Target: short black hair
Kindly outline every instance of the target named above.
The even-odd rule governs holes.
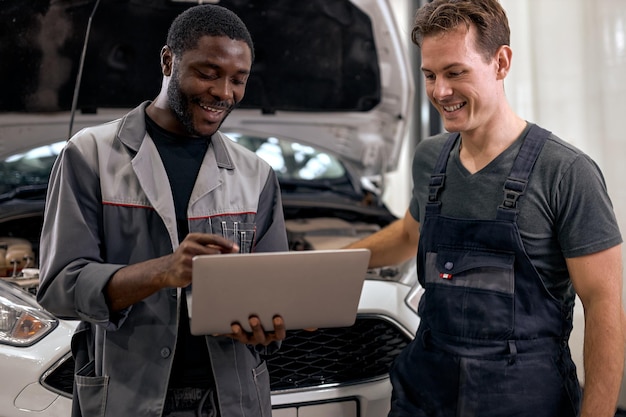
[[[224,7],[215,5],[206,4],[191,7],[177,16],[172,23],[169,29],[167,39],[167,44],[175,55],[180,57],[185,51],[195,48],[200,38],[204,36],[226,36],[231,39],[245,42],[249,46],[251,53],[252,61],[254,61],[254,48],[251,36],[246,26],[240,18],[232,11]]]

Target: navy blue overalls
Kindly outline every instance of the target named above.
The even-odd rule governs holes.
[[[549,132],[533,125],[526,136],[504,187],[504,198],[495,220],[460,219],[442,216],[440,194],[443,190],[448,157],[459,135],[451,134],[441,152],[430,180],[429,195],[422,227],[417,258],[419,280],[425,291],[419,306],[421,321],[415,339],[397,358],[390,373],[393,388],[391,416],[502,417],[520,416],[537,417],[559,417],[576,416],[580,407],[581,393],[567,342],[572,328],[572,307],[566,307],[550,295],[526,253],[516,223],[518,198],[523,194],[531,171]]]

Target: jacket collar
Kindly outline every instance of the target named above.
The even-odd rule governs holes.
[[[151,101],[145,101],[122,117],[119,129],[117,133],[117,137],[122,143],[136,154],[146,136],[145,114],[145,110]],[[225,142],[228,138],[218,131],[211,138],[211,143],[213,147],[216,161],[218,167],[226,169],[234,169],[234,167]]]

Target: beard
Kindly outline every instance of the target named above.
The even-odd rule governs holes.
[[[168,103],[171,110],[188,135],[200,138],[210,139],[211,135],[206,135],[199,132],[194,123],[192,111],[190,109],[190,104],[193,103],[201,104],[201,99],[190,97],[182,91],[177,71],[174,69],[168,88],[167,93]],[[211,103],[214,107],[225,108],[225,115],[215,129],[216,132],[233,109],[232,105],[222,102]]]
[[[179,79],[177,73],[173,73],[168,88],[167,94],[169,107],[174,114],[176,118],[181,124],[190,136],[201,136],[195,128],[192,115],[189,109],[189,101],[187,96],[181,91]]]

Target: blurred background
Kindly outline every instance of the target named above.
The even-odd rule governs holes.
[[[586,152],[598,163],[604,174],[623,235],[626,236],[626,140],[623,123],[626,118],[626,0],[500,0],[509,17],[511,29],[511,46],[513,50],[513,66],[505,84],[508,98],[513,108],[521,117],[538,124]],[[441,130],[437,115],[432,112],[421,87],[423,80],[419,71],[419,50],[410,41],[410,32],[414,11],[427,0],[389,0],[395,6],[399,24],[406,24],[406,44],[413,57],[418,95],[411,133],[405,142],[403,155],[398,171],[389,176],[385,198],[394,213],[400,217],[407,208],[411,189],[410,162],[413,148],[420,139]],[[582,343],[584,334],[583,311],[578,301],[575,313],[575,327],[570,344],[577,364],[582,364]],[[626,384],[622,383],[619,406],[626,409]],[[578,370],[582,381],[582,369]],[[591,222],[594,213],[589,213]]]

